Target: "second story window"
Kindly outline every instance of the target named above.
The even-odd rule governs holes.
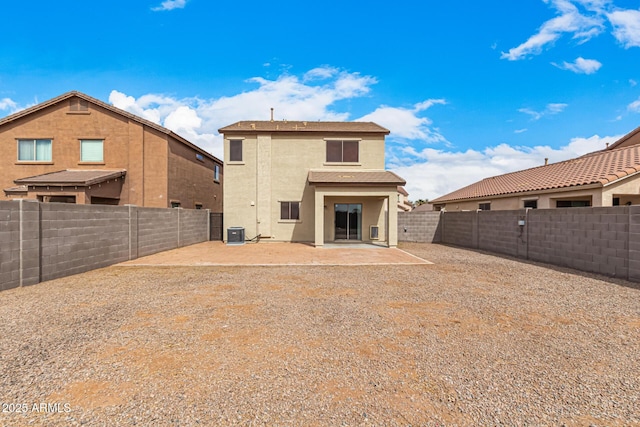
[[[83,162],[100,162],[100,163],[104,161],[103,150],[103,140],[92,140],[84,139],[80,141],[80,161]]]
[[[214,180],[215,182],[219,182],[220,180],[220,166],[217,164],[215,164],[214,169]]]
[[[18,161],[52,162],[52,139],[18,139]]]
[[[242,146],[243,141],[241,140],[231,140],[230,139],[229,144],[230,152],[229,161],[234,162],[242,162],[243,160]]]
[[[337,163],[350,162],[357,163],[359,160],[359,142],[354,140],[326,140],[326,162],[331,163]]]

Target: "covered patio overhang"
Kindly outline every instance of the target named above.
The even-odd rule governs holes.
[[[43,202],[61,202],[81,204],[118,204],[127,170],[65,170],[14,180],[19,186],[5,189],[5,196],[13,198],[30,198],[39,200]]]
[[[314,243],[316,247],[321,247],[327,242],[343,241],[348,242],[385,242],[390,247],[397,247],[397,210],[398,186],[406,183],[403,179],[390,171],[378,170],[367,171],[323,170],[311,170],[308,175],[309,184],[314,187],[315,207],[315,226]]]

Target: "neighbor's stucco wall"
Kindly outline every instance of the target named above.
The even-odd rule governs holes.
[[[222,172],[220,172],[220,181],[214,181],[214,168],[217,163],[222,170],[222,162],[217,162],[206,156],[197,157],[198,151],[169,137],[168,170],[168,194],[169,202],[179,202],[182,208],[194,209],[198,203],[202,209],[208,209],[214,212],[222,212],[223,199],[222,194]]]
[[[521,195],[513,197],[479,199],[471,201],[452,202],[445,205],[447,211],[451,212],[460,211],[470,211],[479,209],[480,203],[491,203],[491,210],[510,210],[523,209],[525,200],[537,200],[537,209],[556,209],[556,200],[585,199],[591,199],[592,206],[596,207],[601,206],[605,203],[605,206],[611,206],[612,202],[612,191],[607,197],[602,188],[595,188],[593,189],[558,192],[533,194]]]
[[[0,126],[0,148],[4,154],[0,159],[0,189],[14,187],[16,179],[69,169],[125,169],[127,172],[120,195],[119,205],[130,204],[151,207],[169,207],[171,197],[187,197],[184,207],[193,208],[197,198],[202,200],[204,209],[209,208],[213,211],[220,211],[222,207],[222,184],[212,185],[214,159],[206,157],[202,164],[195,164],[195,150],[171,138],[166,134],[115,112],[89,102],[88,111],[70,111],[69,100],[65,100]],[[52,139],[52,158],[50,162],[17,162],[18,139]],[[88,163],[80,161],[80,139],[104,139],[104,162]]]

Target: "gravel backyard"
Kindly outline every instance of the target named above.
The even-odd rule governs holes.
[[[151,267],[117,266],[0,293],[0,426],[118,426],[304,425],[467,426],[640,426],[640,289],[637,284],[440,245],[404,244],[402,249],[435,263],[431,265],[239,267]]]

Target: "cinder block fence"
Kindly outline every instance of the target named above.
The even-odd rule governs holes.
[[[438,242],[504,254],[529,260],[542,262],[636,281],[640,281],[640,206],[619,206],[613,207],[519,210],[505,211],[431,212],[418,212],[398,213],[399,241],[414,242]]]
[[[145,208],[130,206],[110,206],[43,203],[21,200],[17,201],[0,201],[0,290],[35,284],[44,281],[79,273],[148,255],[209,240],[210,231],[209,210],[199,210]]]

